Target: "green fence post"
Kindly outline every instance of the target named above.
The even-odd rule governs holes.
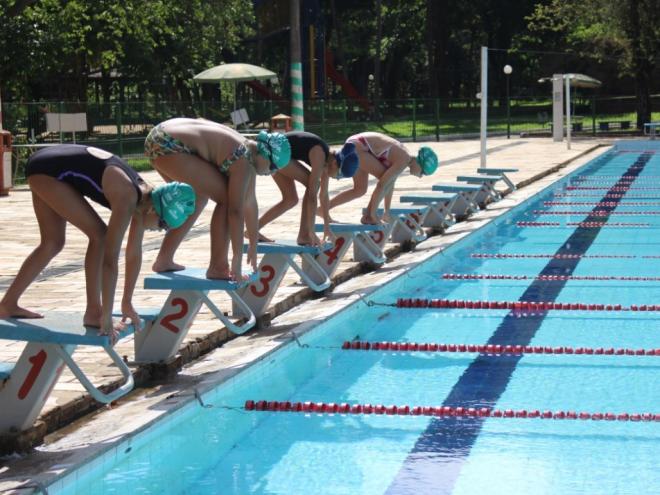
[[[592,134],[595,135],[596,131],[596,111],[595,98],[593,95],[591,99],[592,119]]]
[[[414,97],[412,100],[412,136],[413,142],[416,142],[416,101]]]
[[[327,140],[326,130],[325,113],[325,106],[324,99],[320,99],[321,111],[321,134],[323,138]]]
[[[122,157],[123,155],[123,151],[122,128],[122,114],[121,103],[116,103],[116,116],[117,126],[118,142],[118,146],[119,156]]]
[[[439,141],[440,132],[439,129],[439,122],[440,106],[440,102],[439,98],[435,98],[435,127],[436,141]]]
[[[344,105],[343,110],[343,119],[344,135],[349,135],[347,117],[348,110],[347,101],[345,98],[343,101]]]
[[[64,102],[60,101],[58,106],[59,118],[59,127],[60,143],[63,143],[63,132],[61,123],[62,115],[64,112]]]

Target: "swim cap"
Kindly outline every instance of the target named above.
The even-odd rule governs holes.
[[[420,148],[417,157],[417,161],[421,168],[424,175],[429,175],[433,174],[436,170],[439,164],[437,155],[431,148],[426,146]]]
[[[170,182],[154,188],[151,194],[153,206],[159,217],[167,224],[169,228],[179,228],[195,210],[195,191],[189,184],[178,182]]]
[[[282,168],[288,164],[291,158],[291,150],[289,141],[284,134],[278,132],[274,133],[269,133],[262,130],[257,136],[257,150],[260,155],[270,160],[278,169]]]
[[[359,157],[356,151],[356,147],[354,143],[345,143],[339,152],[334,153],[338,164],[341,178],[350,178],[354,176],[358,169],[359,165]]]

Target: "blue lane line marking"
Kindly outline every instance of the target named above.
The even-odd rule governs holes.
[[[392,495],[415,493],[451,494],[465,462],[486,418],[433,418],[418,440],[386,492]],[[479,356],[468,367],[442,403],[447,406],[493,407],[504,391],[521,357],[496,358],[487,356]],[[543,322],[546,313],[542,312],[538,317],[515,318],[511,313],[507,314],[490,339],[487,344],[515,344],[528,345]],[[585,254],[600,232],[600,228],[578,228],[557,251],[557,254]],[[524,301],[555,301],[567,281],[549,284],[534,280],[518,300]],[[552,259],[538,275],[571,275],[581,259]],[[621,175],[637,177],[650,158],[651,154],[641,154],[633,164]],[[612,212],[622,198],[612,199],[605,197],[600,201],[607,201],[614,206],[592,208]],[[585,221],[606,221],[609,217],[597,217],[590,214]],[[613,158],[612,154],[597,163],[600,167]],[[612,188],[619,186],[620,179]]]

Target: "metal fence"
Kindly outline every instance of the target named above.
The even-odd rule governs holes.
[[[232,108],[217,102],[202,101],[192,102],[153,101],[112,103],[105,104],[70,102],[3,103],[2,113],[5,126],[14,135],[16,176],[20,180],[25,159],[39,145],[60,142],[76,142],[96,145],[128,159],[142,157],[144,138],[154,124],[176,116],[201,117],[231,125],[230,113]],[[374,101],[365,107],[348,100],[309,100],[305,102],[305,129],[317,134],[333,145],[339,143],[352,134],[369,130],[386,133],[402,140],[438,140],[450,138],[478,136],[480,123],[480,101],[475,99],[448,100],[447,99],[410,99]],[[488,134],[493,135],[551,135],[552,101],[548,96],[540,97],[495,98],[489,102],[488,119]],[[573,134],[625,133],[634,131],[636,120],[634,97],[577,97],[572,100]],[[246,109],[249,119],[244,129],[268,127],[272,115],[290,113],[289,101],[240,101],[237,106]],[[82,113],[86,119],[86,129],[77,133],[49,131],[45,117],[49,114]],[[652,104],[656,109],[660,103],[660,95],[655,95]],[[660,120],[660,111],[653,114],[653,120]]]

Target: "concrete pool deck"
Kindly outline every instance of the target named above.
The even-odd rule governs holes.
[[[510,177],[516,184],[527,185],[447,231],[419,244],[414,251],[400,254],[389,244],[393,258],[377,270],[365,274],[356,262],[343,261],[334,282],[344,282],[322,297],[311,298],[312,292],[298,284],[298,277],[292,270],[288,273],[271,306],[272,324],[270,328],[250,332],[228,342],[229,334],[207,309],[202,310],[183,343],[177,365],[194,360],[182,369],[177,376],[158,383],[148,368],[133,367],[139,387],[113,407],[105,407],[49,435],[44,444],[31,454],[5,459],[0,468],[0,491],[23,486],[30,490],[59,476],[69,467],[104,452],[110,456],[118,441],[146,427],[149,423],[189,401],[195,389],[202,392],[231,377],[251,363],[291,340],[290,332],[293,327],[298,335],[311,328],[357,299],[468,234],[604,151],[610,140],[574,140],[570,151],[564,143],[554,143],[549,139],[514,139],[494,138],[489,141],[488,166],[519,168]],[[62,309],[83,311],[85,305],[83,261],[86,240],[76,229],[70,228],[65,249],[30,288],[21,301],[24,306],[42,311]],[[23,188],[0,200],[4,220],[0,228],[0,291],[4,291],[25,257],[39,240],[28,189]],[[429,193],[432,183],[455,180],[456,175],[474,173],[479,166],[479,141],[472,140],[434,143],[406,143],[411,152],[423,144],[433,146],[441,160],[441,166],[435,176],[419,179],[405,174],[398,180],[394,201],[402,194]],[[33,438],[39,438],[97,406],[70,372],[64,371],[32,432]],[[192,267],[204,267],[208,259],[208,229],[212,208],[207,208],[179,251],[177,259]],[[103,351],[81,347],[73,356],[95,384],[112,383],[120,378]],[[167,294],[140,289],[144,275],[148,274],[160,242],[161,234],[149,233],[145,239],[143,265],[134,302],[136,307],[154,307],[163,305]],[[299,206],[264,229],[266,236],[287,231],[286,239],[296,239],[300,210]],[[262,211],[279,200],[279,192],[270,178],[258,178],[257,195]],[[359,214],[369,195],[333,210],[333,216],[340,221],[359,222]],[[0,361],[14,361],[25,344],[0,340]],[[133,354],[132,337],[118,343],[119,352],[130,360]],[[347,181],[331,181],[331,196],[351,186]],[[229,308],[229,298],[220,296],[213,299],[222,308]],[[143,177],[158,183],[156,174],[148,172]],[[124,283],[121,262],[119,286]],[[100,214],[107,218],[107,212],[99,209]]]

